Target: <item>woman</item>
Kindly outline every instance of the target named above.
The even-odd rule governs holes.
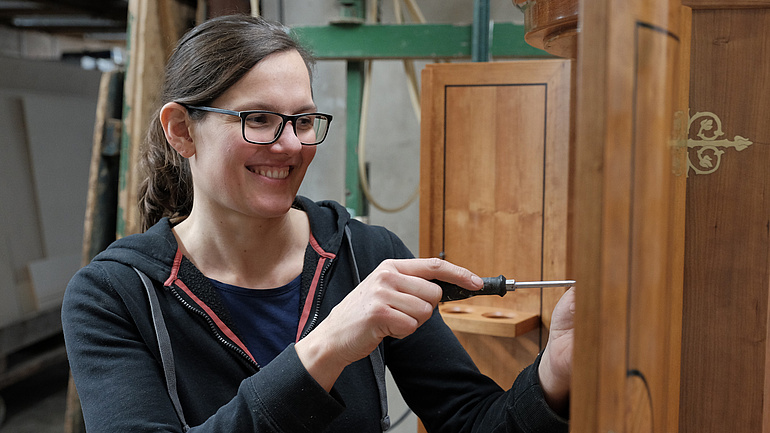
[[[352,220],[342,206],[331,202],[314,203],[295,194],[332,118],[319,112],[312,99],[310,57],[281,27],[257,18],[234,16],[209,20],[184,36],[169,60],[161,100],[163,104],[151,126],[145,158],[148,179],[142,187],[142,208],[146,232],[117,241],[74,276],[67,289],[62,315],[69,357],[89,433],[191,430],[203,432],[380,432],[388,426],[382,377],[386,363],[407,402],[430,431],[567,431],[567,421],[557,414],[565,410],[569,391],[573,294],[566,295],[555,310],[549,343],[541,358],[522,373],[507,393],[479,372],[435,310],[442,292],[430,279],[444,280],[472,290],[481,288],[481,280],[469,271],[438,259],[416,259],[391,232]],[[169,336],[174,370],[162,367],[165,344],[151,311],[154,295]],[[151,279],[146,293],[139,273]]]

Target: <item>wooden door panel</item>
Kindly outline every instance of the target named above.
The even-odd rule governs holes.
[[[570,125],[570,90],[571,62],[566,60],[548,60],[471,64],[429,65],[423,73],[423,112],[422,123],[420,248],[421,256],[437,256],[466,267],[482,276],[504,275],[518,280],[567,279],[567,246]],[[518,372],[532,361],[543,345],[548,329],[540,327],[541,318],[546,325],[550,323],[550,312],[564,289],[523,289],[503,296],[478,297],[451,303],[453,308],[465,318],[468,312],[489,314],[479,326],[459,327],[449,311],[442,309],[445,318],[481,369],[505,388],[510,387]],[[496,320],[517,322],[510,332],[491,329]]]
[[[673,432],[678,428],[679,384],[683,257],[685,164],[682,122],[686,108],[686,76],[680,72],[689,54],[688,18],[677,1],[635,1],[623,3],[599,0],[581,4],[582,30],[579,51],[576,146],[575,151],[574,262],[579,288],[573,375],[572,426],[574,432],[612,431],[617,432]]]

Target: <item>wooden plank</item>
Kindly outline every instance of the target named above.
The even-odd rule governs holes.
[[[488,307],[476,305],[456,305],[452,303],[440,305],[440,311],[444,320],[451,329],[458,332],[501,337],[518,337],[538,328],[541,320],[537,314],[525,313],[509,309],[494,307]]]
[[[573,430],[578,432],[601,431],[676,431],[678,415],[679,340],[672,329],[680,326],[681,285],[676,285],[682,262],[681,238],[683,158],[675,126],[678,111],[683,111],[677,80],[681,47],[681,8],[678,2],[627,2],[597,1],[581,3],[582,32],[579,51],[577,118],[577,141],[575,151],[574,242],[573,261],[579,287],[571,408]]]
[[[124,73],[120,72],[110,72],[103,74],[100,84],[100,90],[97,105],[91,156],[82,248],[82,264],[86,264],[97,254],[115,240],[117,213],[117,196],[119,172],[121,121],[123,86]]]
[[[121,187],[119,195],[119,212],[118,230],[120,237],[140,231],[139,213],[137,192],[140,181],[138,171],[142,145],[152,114],[158,109],[160,88],[162,83],[166,60],[180,37],[193,23],[194,9],[185,2],[174,0],[130,0],[129,5],[129,26],[130,50],[125,85],[123,142],[121,153]]]
[[[767,60],[770,55],[770,8],[753,10],[693,10],[690,113],[711,112],[720,119],[724,139],[732,141],[737,136],[745,137],[753,143],[742,151],[727,147],[721,158],[712,160],[717,170],[707,176],[690,172],[687,184],[687,203],[685,288],[682,359],[682,395],[681,432],[715,433],[733,430],[739,425],[741,431],[770,431],[770,403],[767,398],[770,387],[770,369],[768,353],[770,266],[770,198],[766,195],[770,187],[770,132],[767,127],[767,115],[770,111],[770,66]],[[689,137],[697,143],[706,144],[698,135],[701,124],[699,119],[692,126]],[[710,117],[713,127],[703,131],[706,138],[714,135],[716,122]],[[695,164],[700,146],[690,149],[690,160]]]
[[[248,0],[206,0],[207,6],[206,10],[208,18],[236,13],[250,14],[251,10],[251,2]]]

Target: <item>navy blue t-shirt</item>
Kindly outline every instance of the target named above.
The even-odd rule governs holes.
[[[255,290],[231,285],[214,280],[210,280],[228,308],[243,342],[252,354],[260,366],[266,365],[290,344],[294,342],[299,321],[298,312],[301,279],[300,275],[291,282],[280,288]]]

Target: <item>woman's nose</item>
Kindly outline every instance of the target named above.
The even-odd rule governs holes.
[[[302,145],[294,130],[293,122],[287,122],[284,127],[278,139],[271,145],[271,149],[277,152],[283,152],[288,153],[293,152],[297,152],[302,149]]]

